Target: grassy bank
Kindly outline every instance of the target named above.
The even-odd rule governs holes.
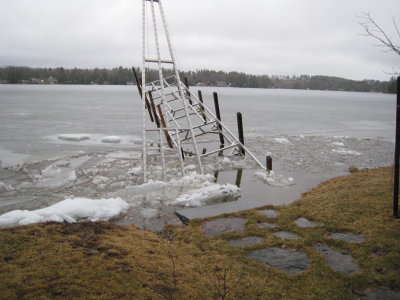
[[[271,221],[254,209],[229,215],[247,218],[246,233],[229,233],[213,238],[205,237],[201,227],[204,220],[195,220],[185,228],[169,228],[160,234],[138,230],[133,227],[122,227],[106,223],[57,224],[53,223],[33,225],[0,230],[0,299],[43,299],[54,298],[77,299],[114,299],[118,298],[131,299],[348,299],[354,296],[353,291],[368,287],[381,286],[393,289],[400,286],[400,221],[391,218],[391,168],[380,168],[333,179],[306,193],[301,200],[289,206],[275,207],[280,213],[273,221],[280,229],[259,229],[258,222]],[[246,257],[250,251],[267,247],[278,247],[303,251],[308,254],[312,262],[309,269],[296,275],[290,275]],[[363,270],[351,277],[333,271],[313,247],[315,243],[323,243],[333,248],[349,252]],[[259,236],[266,239],[263,244],[242,248],[236,248],[229,245],[227,240],[240,238],[249,235]],[[338,232],[358,234],[365,238],[365,243],[353,244],[331,239],[327,233]],[[299,217],[305,217],[311,220],[324,223],[325,227],[311,228],[299,228],[292,222]],[[282,240],[272,234],[278,230],[287,230],[303,237],[298,240]]]

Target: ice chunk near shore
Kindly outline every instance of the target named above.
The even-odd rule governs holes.
[[[104,143],[119,143],[121,142],[121,138],[118,136],[106,136],[108,137],[104,137],[100,140]]]
[[[270,185],[274,187],[282,187],[289,186],[294,184],[294,179],[291,177],[286,177],[282,175],[277,174],[273,171],[268,172],[257,172],[254,174],[257,178]]]
[[[32,211],[24,210],[15,210],[4,214],[0,216],[0,227],[5,227],[21,225],[26,225],[35,223],[52,221],[73,223],[83,219],[93,221],[104,220],[108,220],[121,214],[128,210],[129,206],[125,201],[120,198],[101,199],[97,200],[82,198],[70,198],[72,199],[67,199],[45,208]]]
[[[10,185],[3,182],[0,182],[0,191],[11,191],[15,189]]]
[[[38,180],[36,184],[38,187],[42,187],[53,188],[62,186],[70,183],[71,182],[76,180],[77,178],[75,171],[69,167],[59,166],[58,167],[57,163],[49,166],[43,170],[41,175],[39,175]]]
[[[59,134],[58,137],[58,139],[69,141],[76,141],[89,140],[90,138],[90,136],[86,134]]]
[[[236,185],[228,184],[221,185],[217,184],[214,184],[190,191],[187,193],[179,196],[176,200],[171,202],[170,204],[174,204],[188,206],[201,206],[209,202],[212,202],[216,200],[223,199],[229,197],[238,197],[240,194],[240,189]]]

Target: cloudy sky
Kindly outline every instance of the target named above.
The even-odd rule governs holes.
[[[391,20],[393,16],[400,26],[400,0],[205,0],[162,0],[181,70],[193,70],[206,68],[228,71],[238,71],[255,74],[324,75],[338,76],[353,79],[369,79],[388,80],[391,76],[384,73],[400,67],[400,55],[384,52],[382,48],[374,46],[375,41],[362,35],[363,31],[357,18],[362,12],[370,12],[378,23],[392,36],[397,37]],[[142,0],[0,0],[0,66],[13,65],[22,65],[36,67],[107,67],[141,65],[141,32]]]

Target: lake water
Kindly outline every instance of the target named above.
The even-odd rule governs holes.
[[[289,188],[268,188],[269,200],[260,200],[260,186],[255,183],[251,175],[243,177],[241,189],[246,201],[237,201],[230,206],[238,209],[260,205],[289,203],[298,198],[300,194],[322,180],[346,173],[349,166],[353,165],[362,168],[390,165],[393,160],[395,125],[395,96],[385,94],[298,90],[219,88],[201,87],[206,105],[213,110],[212,91],[219,93],[222,121],[236,133],[236,111],[243,114],[245,141],[250,150],[263,162],[267,153],[273,154],[275,172],[294,177],[296,184]],[[0,85],[0,159],[5,167],[22,163],[74,155],[82,155],[102,151],[122,151],[140,150],[142,115],[141,102],[135,86],[96,86],[38,85]],[[27,205],[28,201],[20,201],[18,205],[12,205],[11,193],[6,205],[0,204],[0,213],[13,208],[38,208],[53,201],[42,203],[38,199],[34,205]],[[67,141],[57,138],[61,134],[87,134],[91,140],[79,141]],[[233,182],[235,175],[232,170],[219,173],[219,182]],[[119,136],[122,143],[114,144],[102,143],[101,139],[106,136]]]

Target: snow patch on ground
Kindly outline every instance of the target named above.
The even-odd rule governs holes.
[[[117,198],[95,200],[84,198],[76,198],[72,199],[67,199],[48,207],[32,211],[24,210],[15,210],[4,214],[0,216],[0,227],[5,227],[30,224],[49,221],[75,223],[79,220],[86,219],[91,221],[108,220],[121,214],[127,211],[129,206],[124,200]]]
[[[255,175],[258,179],[262,180],[263,182],[275,187],[282,187],[289,186],[294,184],[294,179],[291,177],[286,177],[282,175],[277,174],[273,171],[267,172],[261,171],[263,172],[256,172]]]

